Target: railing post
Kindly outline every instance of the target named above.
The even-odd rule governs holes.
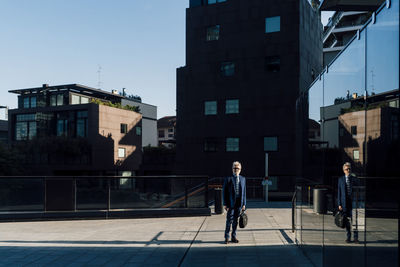
[[[184,180],[185,178],[184,182],[185,190],[185,208],[189,207],[188,206],[188,192],[187,183],[187,179],[185,176]]]
[[[208,206],[209,201],[209,197],[208,193],[209,195],[208,189],[209,191],[209,181],[208,177],[206,177],[205,188],[206,186],[205,191],[205,206],[203,207],[207,208]]]
[[[110,210],[110,206],[111,190],[111,183],[110,179],[112,178],[108,177],[107,180],[107,209],[108,213]]]
[[[47,200],[47,194],[46,179],[46,175],[43,179],[43,197],[44,201],[43,199],[44,206],[43,208],[44,212],[46,212]]]
[[[73,181],[74,193],[74,212],[76,212],[77,208],[77,188],[76,177],[73,177]]]

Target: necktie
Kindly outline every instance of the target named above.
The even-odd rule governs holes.
[[[351,185],[349,177],[346,176],[346,183],[347,195],[350,196],[351,196]]]
[[[237,197],[239,194],[239,176],[236,176],[236,182],[235,191]]]

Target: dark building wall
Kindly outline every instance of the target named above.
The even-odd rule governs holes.
[[[301,9],[298,0],[269,1],[247,0],[228,0],[227,2],[206,6],[195,7],[187,9],[186,42],[186,66],[177,69],[177,160],[178,168],[182,173],[199,174],[206,174],[210,176],[229,176],[232,161],[237,160],[242,162],[244,175],[254,177],[264,176],[265,166],[264,137],[278,136],[278,151],[269,153],[269,174],[277,176],[295,176],[295,102],[300,90],[312,77],[301,79],[301,68],[309,64],[315,64],[319,61],[307,53],[302,60],[300,50],[306,46],[312,52],[318,38],[308,41],[306,37],[300,42],[299,36],[301,31],[300,26],[311,27],[309,34],[321,24],[312,27],[308,24],[317,23],[314,19],[305,18],[311,8],[306,0],[299,2],[304,5]],[[280,16],[280,32],[265,33],[265,17]],[[206,28],[213,25],[220,25],[220,38],[216,41],[206,41]],[[225,101],[229,99],[239,99],[239,114],[225,114]],[[226,152],[226,137],[240,137],[239,152]],[[235,72],[233,76],[224,77],[221,73],[220,64],[227,61],[235,63]],[[266,57],[280,57],[280,70],[276,72],[266,69]],[[204,115],[204,101],[217,101],[217,115]],[[217,152],[204,152],[204,142],[206,138],[214,138]],[[285,182],[279,182],[279,190],[286,190]],[[317,71],[320,66],[313,66]],[[299,19],[305,20],[300,24]],[[305,13],[300,16],[300,11]]]

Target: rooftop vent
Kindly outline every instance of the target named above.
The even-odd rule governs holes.
[[[45,88],[46,88],[50,86],[47,84],[42,84],[42,87]]]

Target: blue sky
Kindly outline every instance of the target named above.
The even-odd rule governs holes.
[[[99,66],[101,67],[100,78],[101,88],[108,91],[115,89],[120,90],[125,86],[127,93],[141,96],[144,103],[152,104],[158,106],[158,118],[169,115],[175,115],[176,97],[176,68],[185,65],[185,10],[188,6],[189,0],[36,0],[2,0],[0,11],[0,105],[6,105],[14,109],[17,105],[17,96],[8,92],[8,90],[41,86],[44,83],[55,85],[77,83],[97,88],[99,84]],[[4,119],[4,110],[0,110],[0,119]]]

